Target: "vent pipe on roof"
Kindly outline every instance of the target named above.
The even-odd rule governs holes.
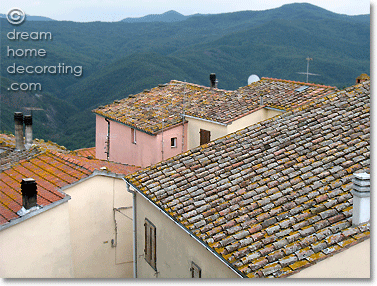
[[[37,206],[37,186],[36,181],[32,178],[25,178],[27,179],[22,179],[21,185],[22,199],[22,203],[23,207],[27,210]]]
[[[28,151],[31,147],[33,142],[32,123],[32,115],[26,115],[24,116],[25,130],[25,147]]]
[[[217,88],[217,84],[218,82],[216,78],[216,74],[215,73],[211,73],[210,75],[211,89],[216,88]]]
[[[364,223],[370,220],[370,174],[366,173],[358,173],[354,175],[354,179],[352,180],[353,184],[353,188],[351,192],[353,195],[353,208],[352,225],[358,225]]]
[[[23,116],[22,112],[15,112],[14,115],[15,126],[15,130],[16,148],[15,146],[16,151],[20,151],[25,150],[23,134]]]

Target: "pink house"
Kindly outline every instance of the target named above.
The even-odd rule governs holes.
[[[132,165],[145,167],[173,156],[187,150],[187,122],[183,125],[182,123],[171,126],[155,134],[125,124],[114,120],[110,120],[100,115],[96,115],[96,157],[99,159],[107,159],[116,162],[127,162]]]
[[[173,80],[168,83],[123,99],[115,101],[111,104],[99,107],[93,111],[96,115],[96,158],[143,167],[152,165],[193,148],[229,134],[248,126],[280,114],[294,107],[305,104],[309,101],[336,91],[335,87],[267,78],[262,79],[247,86],[231,91],[216,88],[214,82],[211,82],[211,87]]]

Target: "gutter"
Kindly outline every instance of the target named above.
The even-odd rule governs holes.
[[[185,232],[203,246],[210,252],[213,254],[231,270],[241,278],[246,278],[240,271],[236,269],[231,265],[219,254],[211,248],[194,234],[189,230],[182,225],[182,224],[171,217],[166,211],[162,209],[151,200],[143,193],[131,183],[127,181],[127,180],[123,178],[123,179],[126,183],[128,189],[130,185],[131,186],[141,195],[146,199],[161,212],[164,214],[173,222]],[[131,191],[134,195],[136,195],[136,193]],[[134,201],[135,203],[136,201],[136,196]],[[135,211],[136,207],[135,206],[134,213],[136,213]]]
[[[188,115],[183,115],[186,117],[184,118],[189,118],[203,121],[216,124],[223,126],[227,126],[229,124],[222,123],[207,119],[200,118]]]
[[[122,179],[125,181],[127,189],[127,192],[132,193],[133,197],[133,262],[133,277],[136,278],[137,278],[137,233],[136,214],[136,194],[133,190],[132,192],[129,187],[130,185],[127,180],[123,177]]]

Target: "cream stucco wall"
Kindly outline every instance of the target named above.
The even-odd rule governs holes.
[[[200,145],[200,129],[203,129],[211,132],[210,137],[211,141],[223,136],[227,135],[227,126],[195,118],[190,117],[185,119],[188,121],[188,135],[187,133],[188,141],[188,149],[191,149],[196,147]]]
[[[137,221],[137,272],[138,278],[191,278],[190,266],[192,261],[201,268],[202,274],[202,278],[236,278],[240,277],[230,269],[213,254],[193,238],[187,233],[181,229],[165,215],[139,194],[136,195]],[[156,226],[157,238],[157,274],[144,258],[144,225],[145,217]]]
[[[296,274],[289,277],[290,278],[370,278],[370,239],[353,246],[348,249],[305,269]]]
[[[126,185],[122,179],[118,178],[99,175],[95,175],[63,190],[72,197],[69,203],[70,229],[70,237],[74,270],[74,277],[79,278],[133,278],[133,254],[132,249],[133,245],[132,210],[132,195],[126,191]],[[117,240],[117,247],[112,247],[111,239]],[[117,235],[114,227],[117,226]],[[113,211],[115,207],[119,211]],[[114,220],[115,214],[116,225]]]
[[[72,253],[70,243],[70,236],[68,203],[66,202],[38,214],[26,220],[0,231],[0,277],[5,278],[72,278],[73,274]]]
[[[188,149],[194,148],[200,145],[200,135],[199,133],[200,129],[207,130],[211,132],[211,141],[246,127],[275,116],[283,113],[284,112],[273,109],[262,108],[257,110],[234,121],[227,125],[211,122],[197,118],[187,117],[189,130],[188,133]]]
[[[283,113],[283,111],[279,111],[271,109],[262,108],[252,113],[242,117],[234,121],[230,124],[227,127],[227,134],[229,134],[246,127],[275,116]]]

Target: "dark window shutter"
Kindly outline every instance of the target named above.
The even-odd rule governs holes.
[[[201,129],[200,130],[200,145],[206,144],[206,143],[210,142],[210,131],[205,130]]]

